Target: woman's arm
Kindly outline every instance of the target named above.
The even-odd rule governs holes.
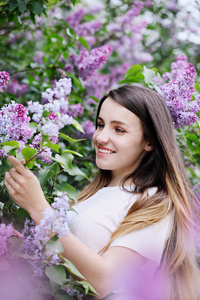
[[[96,290],[100,294],[100,298],[104,297],[107,295],[119,286],[122,279],[120,274],[125,274],[130,267],[134,268],[135,271],[147,260],[130,249],[122,247],[111,247],[101,256],[95,253],[80,241],[71,233],[68,236],[60,238],[64,251],[63,256],[72,261],[79,271]],[[9,157],[9,161],[15,167],[5,174],[5,184],[12,198],[18,205],[26,210],[30,215],[35,224],[39,224],[42,218],[42,213],[47,208],[51,208],[51,207],[46,200],[38,180],[34,174],[23,166],[23,164],[13,157]]]

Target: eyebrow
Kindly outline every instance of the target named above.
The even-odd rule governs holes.
[[[128,126],[128,124],[124,122],[117,120],[113,120],[112,119],[111,124],[118,124]],[[99,120],[102,121],[104,120],[100,117],[99,118],[98,116],[97,121]]]

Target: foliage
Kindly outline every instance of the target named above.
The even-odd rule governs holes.
[[[9,196],[3,184],[4,173],[11,167],[7,159],[8,154],[14,155],[19,159],[25,158],[27,167],[31,169],[39,179],[48,202],[52,204],[60,192],[65,193],[73,201],[77,202],[77,193],[96,173],[94,149],[91,142],[94,129],[95,114],[99,99],[117,84],[127,83],[142,84],[155,89],[164,96],[174,118],[177,140],[181,148],[184,161],[192,185],[200,183],[200,142],[198,138],[200,131],[199,118],[199,103],[200,83],[198,78],[200,53],[197,38],[198,27],[194,17],[190,18],[191,12],[189,8],[184,8],[179,2],[153,1],[137,1],[125,0],[116,2],[106,0],[90,5],[78,1],[40,0],[7,0],[0,2],[0,71],[8,72],[0,82],[0,96],[1,108],[0,121],[1,163],[0,168],[1,172],[0,179],[1,189],[0,214],[2,223],[10,224],[20,231],[24,229],[24,222],[29,216],[24,210],[16,206]],[[33,257],[24,252],[24,242],[14,236],[7,237],[6,252],[0,257],[2,274],[7,270],[13,270],[14,275],[19,266],[23,266],[21,276],[29,288],[26,292],[37,298],[46,299],[78,299],[78,289],[82,292],[95,291],[84,281],[74,283],[74,289],[68,290],[69,276],[66,268],[72,272],[77,272],[71,262],[64,260],[63,264],[47,264],[45,273],[40,281],[33,276],[31,266],[28,262]],[[46,246],[52,249],[59,249],[60,258],[62,250],[57,241],[52,239]],[[180,123],[180,115],[186,116]],[[17,284],[22,287],[20,279]],[[182,38],[183,32],[187,38]],[[197,10],[200,5],[196,2]]]

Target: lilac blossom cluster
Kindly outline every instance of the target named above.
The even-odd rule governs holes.
[[[0,255],[1,255],[5,254],[7,247],[6,243],[7,239],[13,235],[13,227],[10,225],[0,224]]]
[[[71,91],[71,79],[66,78],[62,78],[55,83],[55,87],[51,89],[49,88],[44,92],[42,94],[44,104],[40,104],[39,102],[28,101],[28,110],[33,114],[32,118],[38,125],[39,134],[35,136],[33,140],[32,147],[38,149],[42,140],[42,134],[47,135],[51,141],[51,142],[56,143],[58,142],[59,129],[63,128],[64,126],[72,124],[74,118],[68,114],[69,107],[68,96]],[[51,163],[51,150],[47,147],[43,147],[43,151],[38,155],[44,163]]]
[[[163,74],[162,79],[164,82],[160,86],[162,93],[164,99],[170,111],[172,117],[173,123],[175,128],[179,128],[185,125],[189,125],[197,121],[198,117],[196,114],[200,109],[200,95],[195,96],[197,97],[193,101],[194,86],[195,78],[197,74],[194,66],[190,63],[188,63],[186,55],[182,55],[177,58],[177,61],[171,64],[171,71]]]
[[[66,18],[66,20],[69,26],[74,29],[75,33],[85,39],[90,47],[95,44],[96,40],[94,35],[102,26],[102,22],[98,20],[94,20],[89,22],[84,22],[83,19],[84,15],[90,13],[82,8],[77,9],[74,13],[70,12],[70,13]],[[93,14],[98,11],[103,9],[101,7],[96,9],[92,11]]]
[[[28,85],[26,84],[19,84],[17,80],[18,79],[12,79],[12,81],[11,81],[4,87],[4,91],[10,93],[11,93],[17,96],[17,97],[21,97],[19,96],[26,94],[28,90]]]
[[[93,75],[94,71],[100,69],[104,65],[112,51],[112,47],[108,45],[105,45],[100,47],[92,49],[90,52],[85,49],[82,49],[79,56],[72,54],[70,55],[66,66],[65,67],[66,72],[68,70],[72,71],[73,65],[78,69],[78,74],[83,80],[87,80],[87,78]]]
[[[124,59],[122,60],[127,62],[130,66],[134,64],[139,63],[149,62],[153,60],[153,57],[148,53],[144,52],[144,48],[142,44],[143,31],[147,26],[147,22],[143,20],[137,19],[141,11],[145,5],[145,1],[134,1],[131,5],[129,10],[119,17],[115,18],[114,21],[109,23],[106,27],[108,32],[114,32],[114,38],[113,35],[109,43],[113,48],[113,49],[117,51],[118,55]]]
[[[18,141],[19,143],[19,150],[20,150],[24,147],[28,140],[29,139],[33,136],[33,129],[29,128],[30,117],[28,116],[28,112],[26,108],[21,104],[18,104],[13,101],[12,102],[3,106],[0,111],[0,143],[7,141]],[[1,155],[3,155],[3,153],[1,150]]]
[[[59,237],[63,236],[67,236],[70,232],[68,224],[67,212],[69,208],[69,199],[66,193],[58,192],[55,198],[51,208],[47,209],[43,212],[43,217],[39,225],[35,226],[33,222],[26,220],[24,227],[23,233],[24,239],[24,253],[30,255],[30,263],[33,269],[34,276],[42,276],[44,272],[46,264],[51,265],[55,264],[59,264],[60,260],[59,253],[55,248],[53,252],[45,246],[50,239],[55,233]]]
[[[0,87],[4,87],[9,81],[10,79],[10,75],[5,71],[0,71]]]

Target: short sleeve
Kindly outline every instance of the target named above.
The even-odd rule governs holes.
[[[172,227],[172,212],[160,221],[152,225],[146,227],[142,229],[131,232],[125,235],[118,238],[111,243],[110,247],[116,246],[120,246],[125,247],[131,249],[139,254],[144,257],[155,262],[158,266],[161,260],[165,244],[170,235]]]

